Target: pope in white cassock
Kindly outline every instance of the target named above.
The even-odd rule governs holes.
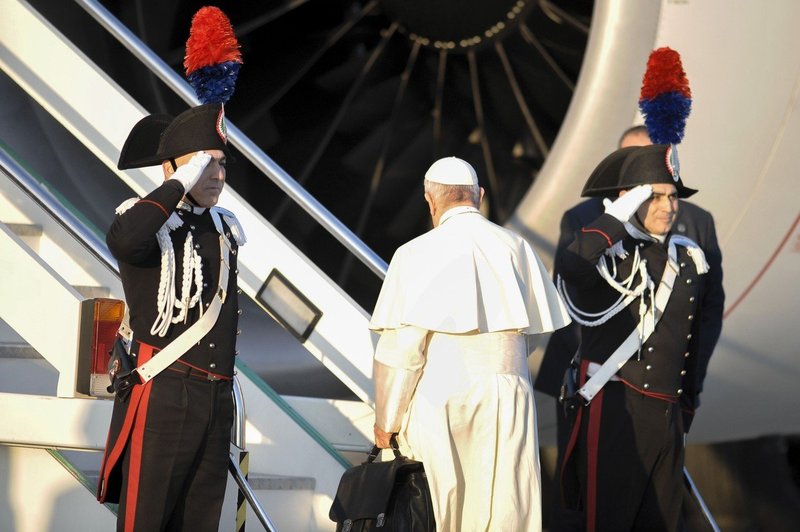
[[[539,258],[522,237],[485,219],[477,209],[484,192],[471,165],[453,156],[436,161],[425,174],[425,196],[435,228],[400,247],[392,259],[369,326],[380,333],[374,360],[376,411],[375,436],[378,447],[388,447],[390,435],[398,432],[401,452],[425,464],[438,531],[541,531],[540,471],[534,402],[527,364],[527,335],[553,331],[569,323],[567,312]]]

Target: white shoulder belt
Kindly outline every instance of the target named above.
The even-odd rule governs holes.
[[[676,277],[679,271],[677,256],[676,243],[688,247],[686,241],[695,244],[686,238],[671,238],[668,247],[668,260],[654,299],[655,312],[647,312],[642,317],[642,322],[609,357],[602,365],[578,391],[578,392],[588,403],[618,371],[650,336],[662,315],[671,295]],[[707,272],[707,268],[698,268],[699,273]],[[701,256],[702,252],[695,247]]]
[[[177,360],[194,345],[198,343],[213,327],[216,322],[223,304],[225,300],[230,268],[229,259],[231,246],[222,229],[218,214],[212,210],[211,215],[219,232],[220,254],[220,264],[217,289],[209,306],[200,318],[188,329],[171,342],[148,361],[137,367],[135,371],[139,376],[143,384],[149,381]],[[126,307],[126,312],[119,332],[130,341],[132,332],[128,324],[128,312]]]

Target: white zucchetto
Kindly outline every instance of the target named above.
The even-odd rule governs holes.
[[[478,180],[476,172],[472,166],[464,160],[452,156],[444,158],[438,160],[432,164],[425,174],[425,178],[429,181],[447,185],[466,185],[473,186],[478,184]]]

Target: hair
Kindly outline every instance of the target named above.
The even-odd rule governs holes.
[[[649,137],[649,133],[647,127],[644,125],[635,125],[625,130],[621,135],[618,140],[617,146],[620,146],[625,138],[630,135],[636,135],[643,134]]]
[[[477,208],[480,202],[480,185],[448,185],[424,179],[424,191],[433,198],[446,204],[460,203],[469,201]]]

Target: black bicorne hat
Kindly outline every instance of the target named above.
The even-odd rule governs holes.
[[[157,153],[162,134],[175,117],[165,114],[156,114],[144,117],[133,126],[122,148],[117,166],[121,170],[146,166],[148,161]]]
[[[687,198],[698,191],[684,186],[679,173],[679,165],[676,146],[668,144],[654,144],[656,145],[629,147],[620,149],[607,156],[594,170],[584,186],[581,196],[586,197],[612,197],[618,195],[618,191],[629,189],[642,184],[671,184],[675,186],[680,198]]]
[[[167,115],[150,115],[139,121],[132,129],[122,149],[118,165],[119,170],[157,165],[167,160],[201,150],[221,150],[229,155],[223,104],[213,103],[190,108],[174,118]]]

